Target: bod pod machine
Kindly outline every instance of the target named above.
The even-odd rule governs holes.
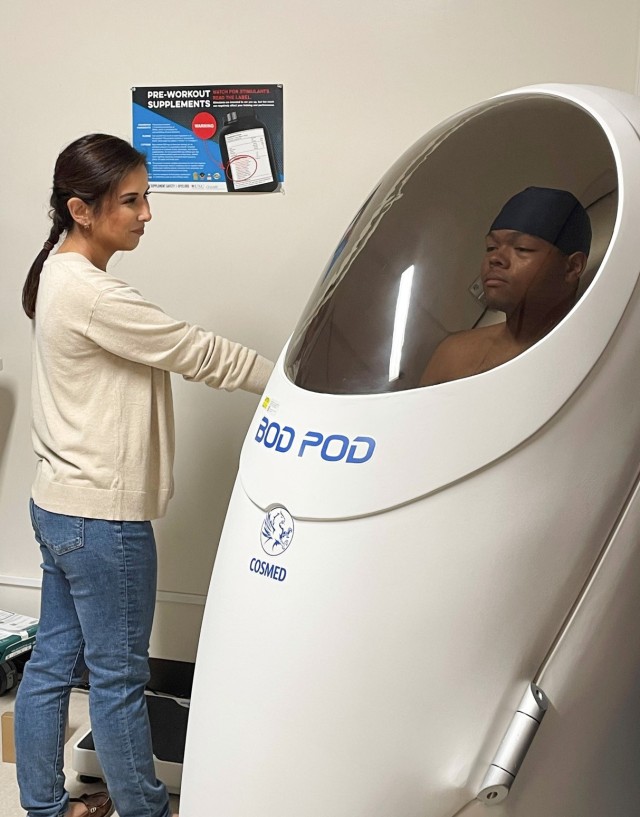
[[[279,361],[247,435],[212,578],[199,645],[184,767],[180,817],[451,817],[455,814],[578,817],[637,815],[640,804],[640,497],[640,355],[640,101],[621,92],[589,86],[545,85],[515,90],[465,110],[428,133],[388,171],[348,228]],[[478,277],[484,235],[504,201],[529,185],[569,189],[589,211],[595,238],[577,306],[539,342],[503,366],[466,378],[420,389],[419,378],[434,348],[448,334],[493,320],[484,307]]]

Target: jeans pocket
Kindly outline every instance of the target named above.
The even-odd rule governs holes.
[[[32,519],[37,536],[54,554],[61,555],[83,547],[84,543],[84,518],[54,513],[43,509],[32,503]]]

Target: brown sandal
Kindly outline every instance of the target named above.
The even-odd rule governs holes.
[[[70,802],[82,802],[86,808],[86,813],[80,817],[108,817],[114,812],[114,805],[107,791],[102,791],[91,794],[84,794],[77,798],[70,798]]]

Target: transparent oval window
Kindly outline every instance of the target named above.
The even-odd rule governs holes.
[[[558,98],[529,94],[488,101],[457,115],[419,141],[389,170],[347,229],[311,298],[292,337],[285,366],[288,377],[302,389],[333,394],[373,394],[409,389],[485,371],[513,358],[540,339],[577,303],[597,271],[608,246],[617,214],[617,171],[609,141],[598,122],[578,106]],[[505,230],[506,218],[486,237],[506,202],[529,186],[570,192],[586,210],[592,234],[588,256],[569,270],[562,264],[580,242],[561,243],[560,256],[541,259],[540,247],[516,240],[522,229]],[[513,303],[501,303],[507,289],[500,266],[528,270],[532,280],[539,281],[541,264],[545,277],[573,281],[573,292],[563,290],[558,302],[543,315],[546,294],[520,293],[525,303],[518,309],[522,324],[518,347],[503,348],[495,339],[506,337],[505,310],[513,316]],[[435,366],[449,348],[449,377],[447,365]]]

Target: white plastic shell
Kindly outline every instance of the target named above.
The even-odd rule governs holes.
[[[449,120],[466,151],[448,155],[446,138],[430,153],[443,219],[431,237],[436,246],[459,220],[461,243],[481,231],[499,202],[528,183],[596,189],[604,177],[616,200],[600,263],[578,305],[543,340],[507,364],[464,380],[384,394],[330,394],[301,389],[286,375],[284,351],[247,435],[213,574],[201,632],[187,741],[180,812],[183,817],[200,817],[202,810],[230,817],[479,817],[487,807],[475,797],[487,785],[508,787],[506,779],[485,779],[531,678],[543,689],[552,704],[508,795],[492,812],[503,817],[636,815],[640,801],[640,695],[640,640],[632,635],[640,614],[640,504],[637,479],[640,468],[640,229],[640,104],[637,98],[608,89],[570,85],[544,85],[515,90]],[[365,462],[323,458],[321,445],[299,447],[310,431],[348,447],[357,438],[373,438],[376,452]],[[278,506],[290,513],[295,531],[285,550],[270,556],[260,539],[274,529]],[[538,147],[518,154],[522,115],[533,127],[541,114]],[[604,151],[580,150],[582,130],[561,127],[566,107],[571,121],[584,122]],[[512,779],[524,755],[499,758]],[[470,263],[460,290],[465,294],[478,273]]]

